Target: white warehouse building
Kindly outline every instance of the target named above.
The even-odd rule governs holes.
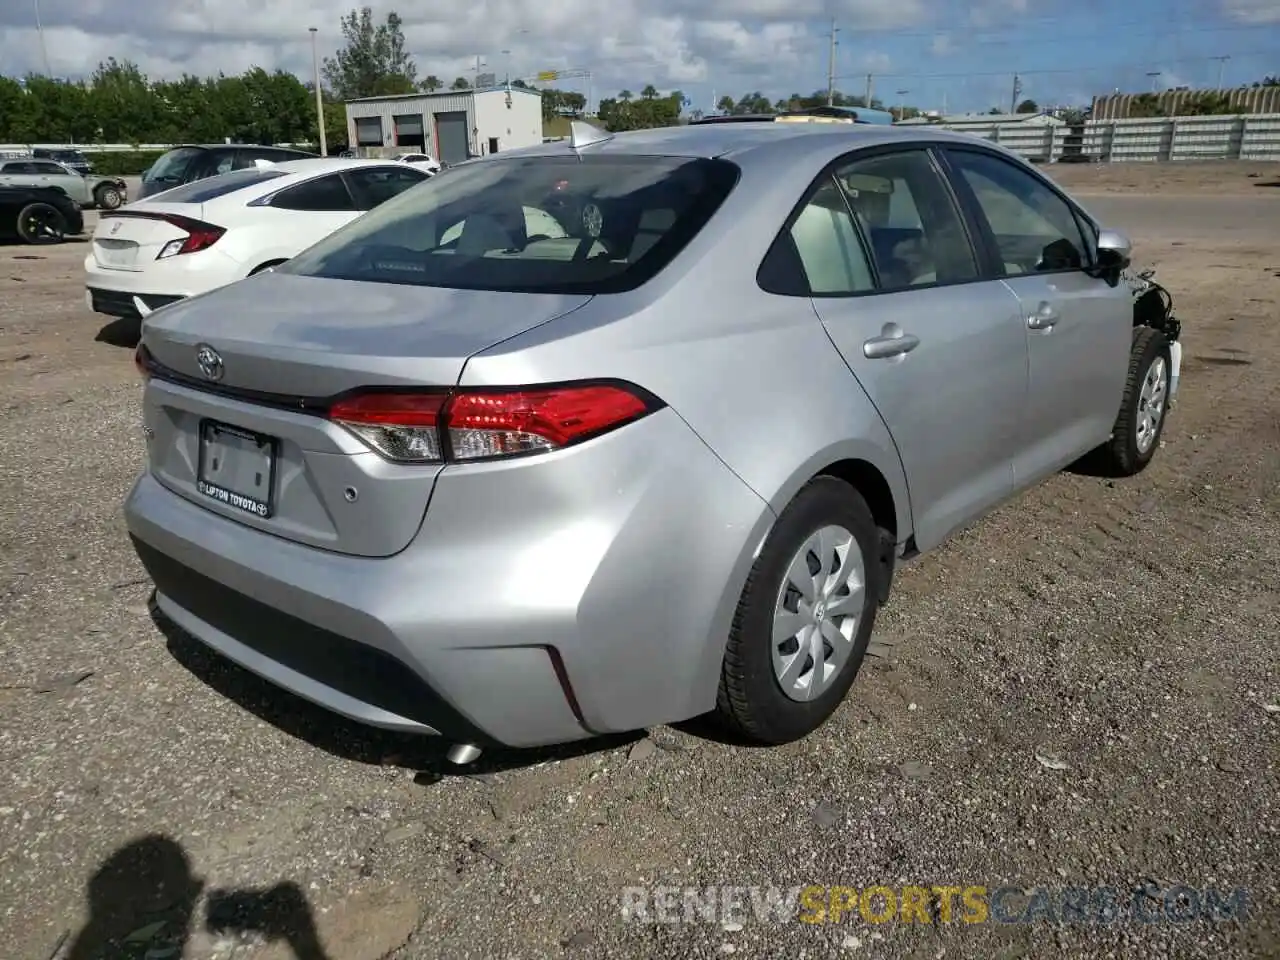
[[[542,98],[537,91],[519,88],[496,88],[360,98],[345,102],[349,144],[360,156],[376,156],[423,151],[443,163],[454,164],[472,157],[540,144],[543,139]]]

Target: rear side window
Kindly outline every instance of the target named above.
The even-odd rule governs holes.
[[[963,282],[978,278],[979,272],[976,258],[959,212],[927,150],[911,150],[853,160],[837,169],[835,175],[870,246],[879,277],[879,290],[887,291],[927,285]]]
[[[300,275],[466,289],[519,292],[606,293],[634,289],[672,261],[715,213],[738,181],[738,168],[726,160],[639,156],[577,156],[570,154],[493,160],[467,164],[401,194],[318,243],[280,269]]]
[[[280,209],[315,212],[338,212],[355,211],[356,207],[346,185],[339,174],[332,174],[310,180],[296,186],[283,190],[272,199],[270,205]]]
[[[157,181],[179,183],[185,179],[187,170],[194,160],[208,154],[206,150],[194,147],[180,147],[171,150],[160,156],[146,172],[143,179],[147,181]]]
[[[348,172],[346,178],[360,210],[369,210],[387,201],[429,178],[425,173],[403,166],[358,169]]]
[[[58,163],[46,161],[37,161],[28,165],[34,168],[34,172],[41,175],[66,175],[69,171]]]
[[[168,203],[188,203],[199,204],[285,175],[279,171],[250,169],[250,170],[234,171],[181,185],[165,192],[164,201]]]

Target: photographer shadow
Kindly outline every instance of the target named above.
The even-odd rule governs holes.
[[[213,935],[252,935],[269,943],[285,943],[298,960],[331,960],[322,945],[307,898],[295,883],[284,882],[263,890],[205,890],[204,881],[194,875],[188,855],[177,841],[155,833],[130,842],[107,858],[87,883],[89,918],[65,952],[54,953],[63,960],[139,960],[146,955],[180,958],[190,938],[200,902],[205,901],[205,929]]]

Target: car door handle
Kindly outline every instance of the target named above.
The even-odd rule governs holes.
[[[1028,328],[1035,330],[1048,330],[1055,326],[1060,319],[1060,313],[1048,302],[1041,302],[1034,313],[1029,315],[1026,320]]]
[[[863,345],[864,356],[869,359],[880,359],[891,358],[903,355],[915,349],[920,343],[919,337],[897,330],[890,332],[887,325],[881,336],[866,340]]]

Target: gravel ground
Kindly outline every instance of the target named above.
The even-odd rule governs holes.
[[[1140,260],[1157,265],[1185,323],[1185,381],[1156,462],[1140,477],[1118,483],[1064,472],[902,572],[878,632],[883,645],[832,722],[805,742],[767,751],[721,743],[694,724],[556,751],[486,755],[467,776],[446,767],[435,744],[362,730],[284,694],[155,624],[147,608],[148,587],[125,539],[119,506],[143,456],[127,330],[103,325],[82,303],[79,243],[50,250],[0,246],[0,544],[0,956],[87,960],[92,938],[134,936],[114,957],[334,960],[596,956],[672,957],[1280,957],[1280,719],[1279,566],[1280,562],[1280,191],[1254,189],[1257,170],[1234,170],[1234,192],[1155,165],[1139,170],[1055,170],[1137,239]],[[855,911],[840,924],[773,923],[747,912],[729,922],[623,923],[620,897],[627,886],[902,885],[1130,889],[1135,884],[1249,889],[1244,921],[1068,923],[869,923]],[[1187,213],[1181,194],[1221,194]]]

